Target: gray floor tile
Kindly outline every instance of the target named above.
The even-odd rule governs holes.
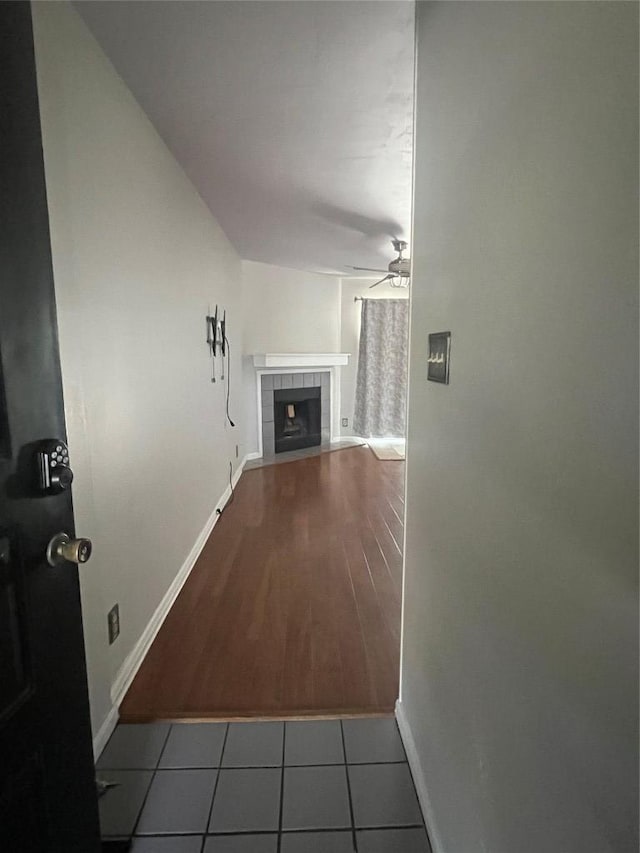
[[[205,833],[217,774],[216,770],[193,769],[191,770],[163,770],[156,773],[136,830],[136,835],[183,833]]]
[[[118,725],[101,755],[96,766],[100,769],[152,769],[156,767],[170,727],[168,723],[153,723],[149,724],[132,724]]]
[[[337,829],[351,827],[346,771],[344,765],[334,767],[304,767],[284,768],[283,829],[294,830],[335,828]]]
[[[277,853],[278,843],[278,838],[277,834],[267,834],[263,835],[247,834],[242,835],[228,836],[211,836],[207,838],[204,849],[204,853]]]
[[[267,767],[280,766],[282,762],[282,755],[284,724],[280,722],[254,722],[250,723],[230,723],[221,766],[228,767]]]
[[[240,832],[273,831],[278,829],[280,803],[281,769],[260,768],[258,769],[237,769],[221,770],[213,806],[209,828],[209,832]]]
[[[159,763],[159,768],[196,768],[215,767],[219,766],[227,726],[223,723],[195,723],[173,724]]]
[[[355,825],[359,827],[387,827],[408,826],[422,823],[422,817],[409,769],[407,764],[370,764],[366,765],[349,766],[348,770],[351,788]]]
[[[402,743],[394,717],[386,718],[343,720],[347,763],[376,763],[406,760]]]
[[[112,836],[128,836],[132,834],[150,784],[153,774],[149,771],[108,771],[104,770],[97,774],[101,780],[118,783],[117,787],[109,788],[105,794],[99,798],[99,804],[101,831],[103,837]]]
[[[282,835],[281,853],[353,853],[354,849],[353,842],[353,836],[351,831],[341,831],[337,832],[322,832],[286,833]]]
[[[201,853],[202,847],[202,836],[191,835],[191,836],[138,837],[134,839],[130,853]]]
[[[380,830],[358,831],[357,838],[359,853],[431,853],[426,833],[423,829],[390,829]]]
[[[327,721],[311,721],[289,722],[285,723],[285,765],[334,764],[344,763],[344,754],[340,721],[336,720]]]

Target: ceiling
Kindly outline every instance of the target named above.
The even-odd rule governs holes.
[[[120,2],[95,0],[74,4],[133,93],[198,190],[242,258],[289,267],[344,274],[350,265],[385,267],[394,255],[389,239],[391,235],[408,238],[410,229],[414,40],[414,3],[378,0],[232,0],[228,2]]]

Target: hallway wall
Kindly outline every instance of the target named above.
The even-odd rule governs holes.
[[[406,576],[400,717],[409,743],[436,853],[631,853],[637,851],[638,535],[638,6],[634,3],[458,3],[418,3],[417,121],[407,504]],[[428,332],[452,331],[451,385],[426,382]]]
[[[215,220],[73,8],[67,3],[34,3],[35,40],[67,426],[75,480],[73,488],[77,531],[93,540],[94,556],[80,571],[94,737],[110,714],[115,690],[132,662],[127,660],[212,514],[228,483],[230,459],[237,466],[236,449],[242,425],[241,364],[242,341],[240,261]],[[212,385],[205,335],[205,312],[216,303],[226,309],[233,356],[232,410],[240,429],[232,430],[225,420],[223,383]],[[107,639],[107,611],[118,601],[120,605],[121,635],[111,647]]]

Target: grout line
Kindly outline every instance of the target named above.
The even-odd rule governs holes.
[[[245,830],[233,830],[220,832],[204,833],[206,838],[213,837],[213,838],[242,837],[257,835],[273,836],[279,833],[274,829],[257,829],[253,828]],[[328,827],[282,829],[282,835],[314,834],[352,832],[349,828],[342,826]],[[404,824],[366,825],[357,827],[356,831],[390,831],[410,829],[424,829],[424,823],[402,823]],[[203,831],[188,831],[184,832],[150,833],[138,836],[135,838],[150,839],[193,837],[203,836]],[[125,840],[127,836],[104,836],[105,840]]]
[[[353,849],[357,852],[357,839],[356,834],[354,813],[348,766],[346,762],[347,760],[346,745],[342,720],[340,720],[340,726],[342,741],[343,751],[345,762],[344,766],[347,785],[350,815],[351,819],[352,841]]]
[[[153,769],[152,776],[149,785],[135,821],[130,836],[130,840],[134,836],[139,823],[153,785],[161,758],[173,727],[172,724],[170,724],[155,766]]]
[[[282,756],[281,777],[280,796],[278,830],[277,845],[277,853],[281,853],[282,837],[283,808],[284,802],[284,783],[285,761],[286,738],[287,726],[286,722],[283,722],[283,733]]]
[[[216,779],[215,783],[207,819],[206,825],[204,829],[203,840],[201,849],[201,853],[204,853],[207,835],[210,823],[217,790],[220,778],[224,753],[229,732],[229,724],[226,724],[226,729],[223,740],[222,748],[220,754],[219,762],[220,766],[217,771]]]
[[[223,767],[221,763],[194,766],[186,765],[167,767],[157,767],[157,774],[187,770],[209,770],[214,769],[237,770],[264,769],[278,769],[283,766],[289,768],[317,768],[348,765],[353,766],[367,766],[385,764],[407,764],[407,759],[396,759],[389,761],[362,761],[297,764],[274,764],[242,765],[227,767]],[[106,772],[148,772],[154,768],[146,767],[104,767],[100,769]]]
[[[314,834],[351,832],[351,830],[342,826],[334,827],[321,827],[286,829],[282,830],[281,836],[304,834]],[[424,825],[420,823],[404,824],[376,825],[358,827],[356,831],[389,831],[409,829],[424,829]],[[249,829],[251,830],[234,831],[215,833],[211,833],[206,837],[233,837],[259,835],[274,835],[279,834],[274,830],[267,830]],[[142,837],[173,837],[167,834],[158,836],[140,836]],[[177,837],[181,837],[188,834],[193,835],[198,835],[201,833],[183,833]],[[176,833],[172,836],[176,837]]]

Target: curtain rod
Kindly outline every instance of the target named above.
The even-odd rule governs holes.
[[[361,301],[366,301],[370,299],[373,301],[387,301],[391,298],[389,297],[361,297],[355,296],[354,298],[354,302]]]

